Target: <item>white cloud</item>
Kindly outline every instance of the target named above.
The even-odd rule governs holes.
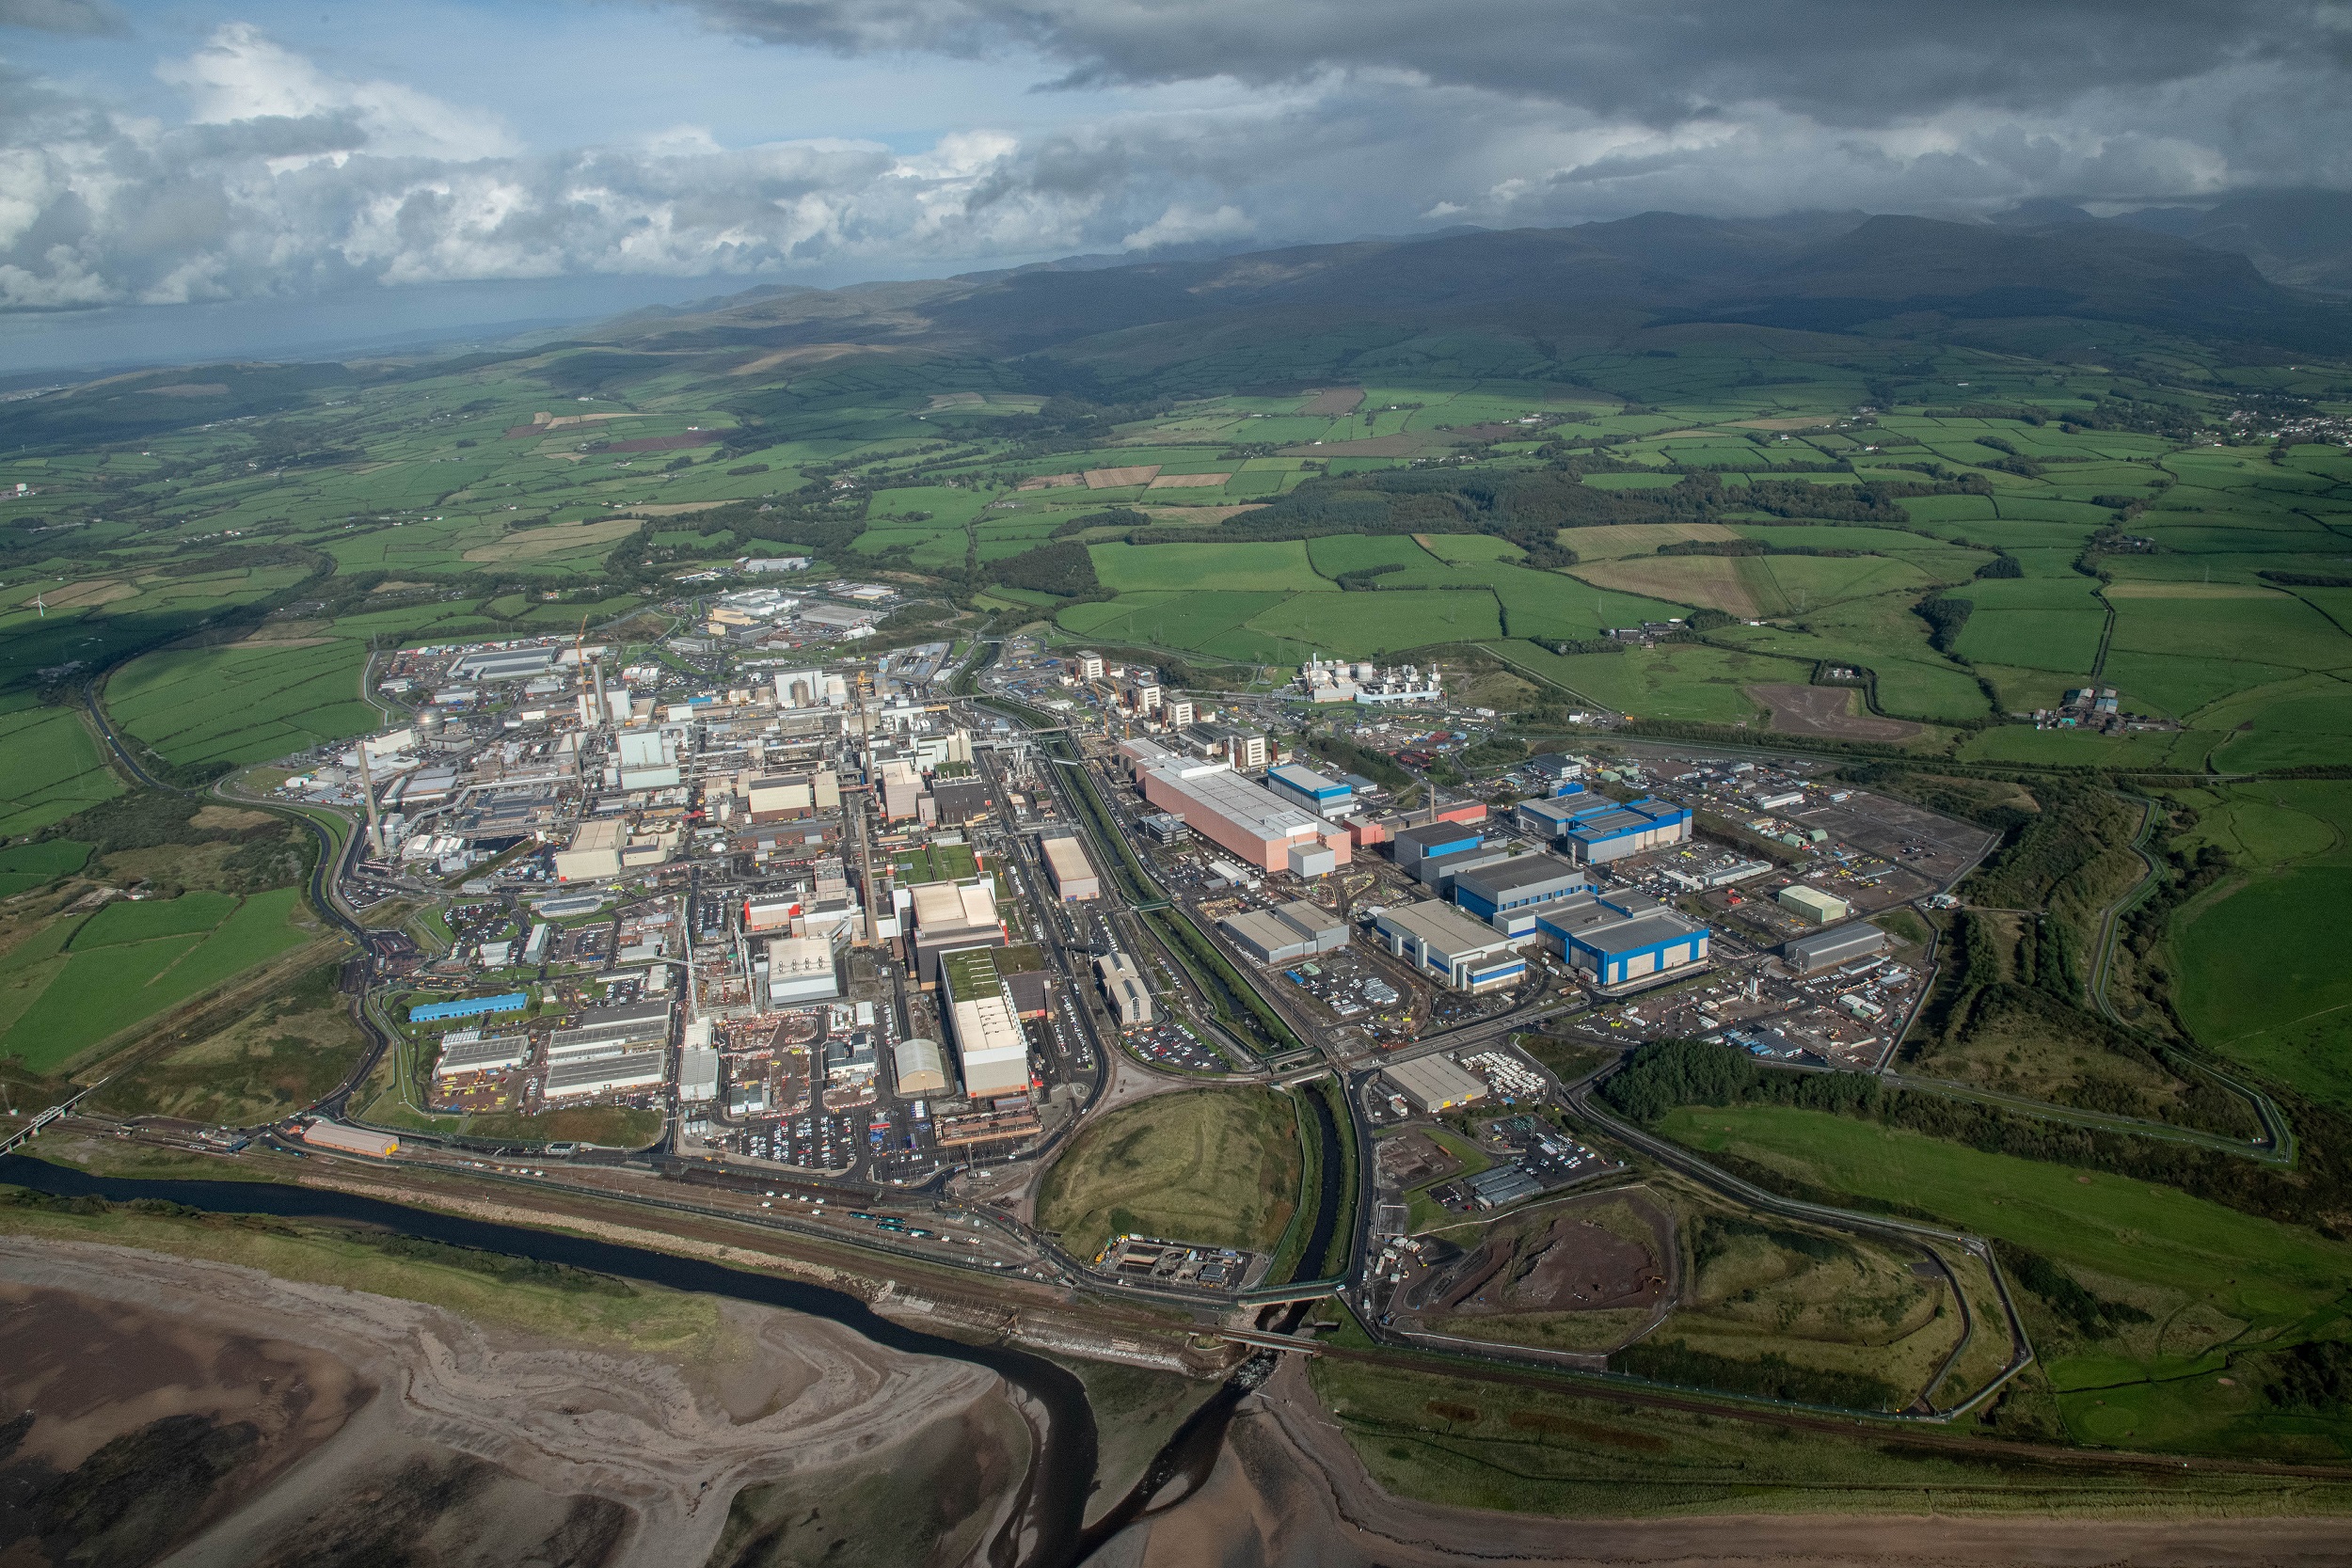
[[[1952,214],[1991,209],[2033,195],[2124,204],[2262,185],[2352,183],[2352,105],[2328,50],[2217,49],[2193,69],[2150,41],[2098,79],[2031,98],[2015,81],[1938,89],[1903,113],[1831,115],[1817,108],[1818,84],[1763,92],[1751,68],[1694,59],[1692,78],[1724,88],[1699,109],[1662,113],[1639,94],[1568,91],[1577,80],[1642,66],[1625,0],[1588,9],[1564,85],[1535,91],[1526,60],[1475,71],[1468,41],[1518,14],[1519,0],[1421,30],[1436,42],[1420,67],[1405,62],[1403,13],[1389,0],[1361,0],[1359,30],[1333,32],[1325,0],[1290,8],[1212,0],[1186,8],[1205,38],[1167,41],[1159,7],[1117,0],[1088,13],[1099,48],[1071,29],[1026,34],[973,0],[951,15],[913,0],[875,0],[850,32],[802,31],[830,48],[914,47],[981,52],[1010,43],[1062,56],[1076,70],[1190,83],[1025,133],[968,122],[913,149],[833,137],[730,146],[696,120],[615,147],[533,150],[498,116],[393,82],[340,76],[244,23],[221,26],[201,48],[155,70],[187,103],[177,122],[137,117],[0,64],[0,310],[280,296],[339,288],[607,274],[771,277],[935,273],[1058,254],[1248,240],[1333,239],[1444,223],[1556,224],[1662,209],[1741,216],[1827,206]],[[1893,37],[1889,60],[1928,81],[1966,74],[1932,31]],[[1247,83],[1231,61],[1265,59],[1281,43],[1285,69]],[[1801,21],[1802,0],[1754,0],[1766,21]],[[1527,59],[1566,58],[1561,38],[1529,33]]]
[[[1254,230],[1250,219],[1237,207],[1227,202],[1207,213],[1181,203],[1170,207],[1149,224],[1123,237],[1120,247],[1128,250],[1148,250],[1169,245],[1236,239],[1249,235]]]
[[[345,118],[364,134],[366,149],[379,155],[466,160],[515,154],[520,146],[497,115],[458,108],[395,82],[342,80],[323,72],[311,62],[282,48],[247,23],[231,23],[217,29],[204,48],[184,59],[164,62],[155,74],[188,96],[196,123],[228,124],[262,119]]]

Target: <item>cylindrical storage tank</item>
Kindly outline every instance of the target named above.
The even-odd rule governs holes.
[[[1377,678],[1377,666],[1369,661],[1359,661],[1354,668],[1354,678],[1359,683],[1368,683]]]

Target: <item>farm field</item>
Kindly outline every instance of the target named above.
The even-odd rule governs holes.
[[[1704,645],[1665,645],[1613,654],[1559,655],[1532,642],[1514,641],[1490,645],[1511,662],[1597,703],[1635,716],[1737,725],[1756,717],[1761,710],[1747,689],[1755,684],[1803,680],[1811,671],[1807,664]]]
[[[119,719],[168,759],[193,768],[265,759],[372,722],[357,693],[358,640],[576,624],[576,606],[539,603],[536,589],[584,588],[592,619],[622,615],[660,583],[614,566],[641,546],[719,562],[764,539],[872,565],[954,574],[1050,548],[1074,522],[1106,601],[1061,607],[1064,629],[1219,659],[1282,665],[1317,652],[1367,657],[1445,641],[1587,638],[1705,609],[1772,625],[1702,632],[1716,651],[1869,667],[1884,714],[1938,726],[2044,705],[2071,677],[2118,686],[2128,707],[2188,725],[2166,753],[2244,767],[2306,766],[2352,746],[2352,719],[2292,682],[2352,668],[2352,643],[2321,588],[2260,578],[2281,569],[2320,576],[2345,552],[2332,519],[2352,517],[2352,484],[2332,447],[2306,443],[2276,462],[2141,432],[2057,424],[2131,382],[1984,350],[1938,347],[1931,382],[1880,365],[1896,403],[1858,419],[1870,348],[1790,336],[1740,328],[1679,328],[1661,354],[1585,353],[1561,362],[1583,386],[1497,375],[1470,340],[1368,370],[1352,408],[1307,376],[1295,394],[1232,390],[1248,356],[1143,369],[1165,411],[1096,429],[1078,446],[1009,459],[1004,433],[1046,406],[992,362],[762,352],[744,374],[712,377],[647,358],[565,349],[366,389],[357,397],[314,375],[283,420],[343,458],[276,470],[226,460],[241,436],[198,399],[135,447],[94,441],[45,456],[43,510],[103,512],[56,562],[47,613],[0,610],[0,658],[29,667],[87,638],[124,650],[106,684]],[[1394,472],[1478,442],[1472,470],[1503,479],[1541,471],[1557,441],[1618,440],[1583,484],[1613,515],[1578,517],[1556,535],[1578,563],[1548,571],[1459,508],[1279,536],[1303,498],[1337,492],[1361,511]],[[167,629],[291,594],[310,566],[231,557],[265,548],[416,584],[498,590],[388,612],[339,602],[310,648],[299,635],[171,648]],[[1713,659],[1673,657],[1614,683],[1616,706],[1681,721],[1735,722],[1753,714]],[[1994,728],[1944,740],[1988,759],[2062,762],[2152,751],[2015,736]],[[1905,496],[1856,521],[1834,515],[1879,479],[1918,489],[1923,457],[1972,493]],[[1977,610],[1948,654],[1931,647],[1913,605],[1940,584]],[[2083,557],[2116,511],[2092,497],[2151,500],[2131,523],[2156,549]],[[1711,468],[1718,496],[1695,515],[1658,515],[1692,466]],[[2032,419],[1936,407],[1934,385],[2044,409]],[[57,803],[108,784],[88,753],[58,758]],[[1740,542],[1823,555],[1661,556],[1661,544]],[[885,487],[804,500],[814,470],[858,473]],[[556,390],[580,384],[616,406],[580,418]],[[1386,566],[1363,594],[1333,595],[1337,576]],[[225,398],[260,395],[259,372],[224,372]],[[2026,576],[1969,580],[2006,549]],[[1171,609],[1177,594],[1273,596]],[[32,509],[0,499],[0,528]],[[2219,657],[2183,656],[2184,635]]]
[[[45,884],[56,878],[81,869],[92,846],[69,839],[48,839],[18,843],[0,849],[0,897],[6,897]]]
[[[0,799],[0,835],[21,834],[40,830],[84,808],[120,794],[121,785],[104,767],[94,740],[79,716],[68,709],[26,705],[0,707],[0,770],[9,780],[4,799]]]
[[[302,639],[281,643],[239,643],[224,647],[166,651],[130,663],[108,686],[108,707],[125,728],[176,764],[248,763],[278,757],[326,740],[368,732],[381,724],[381,713],[358,695],[365,651],[361,643],[344,639]]]
[[[358,1060],[367,1042],[351,1021],[335,985],[342,966],[339,958],[293,979],[282,990],[219,1030],[110,1078],[94,1106],[115,1116],[159,1115],[202,1123],[250,1125],[309,1105],[338,1085]]]
[[[2335,782],[2278,781],[2187,793],[2183,799],[2201,814],[2188,845],[2215,845],[2231,854],[2240,873],[2191,906],[2174,925],[2171,945],[2182,1018],[2200,1040],[2225,1055],[2330,1104],[2352,1108],[2352,979],[2335,942],[2346,896],[2352,896],[2352,785]]]
[[[1272,1251],[1297,1208],[1304,1151],[1291,1098],[1259,1088],[1218,1086],[1157,1095],[1091,1121],[1054,1162],[1040,1189],[1038,1211],[1040,1227],[1058,1233],[1064,1251],[1089,1259],[1116,1234],[1136,1233],[1179,1241]]]
[[[58,921],[0,958],[0,1058],[13,1058],[30,1072],[48,1073],[103,1040],[235,977],[239,974],[313,939],[294,923],[300,892],[288,887],[237,900],[195,892],[165,904],[113,904],[85,922]],[[165,916],[147,914],[192,899],[188,910]],[[127,911],[129,917],[101,926],[105,917]]]

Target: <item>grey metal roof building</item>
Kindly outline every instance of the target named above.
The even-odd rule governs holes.
[[[584,1060],[619,1053],[634,1046],[666,1044],[670,1032],[670,1003],[650,1002],[589,1010],[576,1027],[555,1031],[550,1037],[548,1051],[549,1062],[564,1059]]]
[[[1526,961],[1516,952],[1514,941],[1450,906],[1431,901],[1386,909],[1375,918],[1375,928],[1387,939],[1392,955],[1411,958],[1421,969],[1456,990],[1476,992],[1517,982],[1526,973]]]
[[[521,1065],[530,1053],[529,1036],[517,1034],[466,1040],[446,1040],[435,1071],[435,1077],[449,1077],[469,1072],[500,1071]]]
[[[911,1037],[898,1042],[894,1049],[896,1092],[902,1097],[944,1093],[948,1085],[945,1056],[940,1043],[925,1037]]]
[[[1510,913],[1585,889],[1591,881],[1587,871],[1553,855],[1530,853],[1462,869],[1453,875],[1454,902],[1469,912],[1500,927]]]
[[[453,679],[494,682],[539,674],[553,667],[562,651],[556,646],[489,651],[465,655],[453,663],[450,673]]]
[[[1464,1183],[1484,1209],[1501,1208],[1541,1191],[1540,1185],[1516,1162],[1493,1167],[1465,1180]]]
[[[1890,942],[1886,932],[1867,921],[1858,921],[1805,934],[1784,942],[1781,952],[1786,962],[1800,974],[1809,974],[1883,952]]]
[[[1219,920],[1219,927],[1256,963],[1271,965],[1345,947],[1348,938],[1347,925],[1309,900],[1295,900],[1270,910],[1244,911]]]
[[[550,1063],[541,1093],[548,1100],[595,1095],[619,1089],[648,1087],[662,1084],[666,1071],[666,1051],[636,1051],[615,1055]]]
[[[1135,960],[1124,953],[1114,952],[1096,958],[1095,968],[1105,1000],[1115,1012],[1121,1026],[1128,1027],[1151,1024],[1154,1019],[1154,1009],[1151,993]]]
[[[1441,1053],[1387,1065],[1382,1069],[1383,1075],[1419,1114],[1428,1115],[1484,1099],[1490,1091],[1486,1084]]]
[[[603,1032],[618,1030],[637,1031],[650,1025],[659,1025],[665,1031],[670,1017],[671,1004],[666,1001],[649,1001],[593,1009],[583,1013],[576,1029],[583,1032]]]

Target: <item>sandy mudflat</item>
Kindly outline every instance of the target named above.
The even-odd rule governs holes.
[[[0,1236],[0,1392],[35,1416],[14,1460],[68,1471],[105,1442],[168,1415],[212,1417],[241,1434],[245,1463],[213,1491],[207,1512],[169,1560],[178,1568],[254,1568],[366,1561],[365,1541],[396,1542],[416,1564],[675,1568],[707,1561],[739,1487],[795,1476],[858,1477],[860,1456],[893,1447],[939,1421],[958,1425],[1006,1402],[1006,1386],[989,1371],[955,1361],[895,1354],[824,1321],[738,1303],[719,1302],[724,1350],[693,1361],[525,1338],[412,1302],[275,1278],[259,1271],[95,1244]]]
[[[1273,1568],[1591,1568],[1605,1564],[1662,1568],[2311,1568],[2352,1562],[2352,1531],[2342,1518],[2136,1519],[2018,1516],[1775,1515],[1619,1520],[1559,1519],[1410,1502],[1381,1492],[1307,1386],[1300,1362],[1292,1357],[1235,1420],[1226,1452],[1198,1494],[1128,1529],[1097,1553],[1087,1568],[1191,1568],[1194,1564],[1241,1562]]]

